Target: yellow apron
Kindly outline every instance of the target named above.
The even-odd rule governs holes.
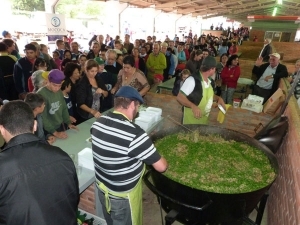
[[[205,87],[204,81],[200,82],[202,83],[203,96],[198,106],[198,107],[201,111],[202,116],[198,119],[195,118],[191,108],[185,107],[184,106],[184,111],[183,124],[207,124],[208,122],[209,113],[210,113],[213,102],[213,100],[214,92],[212,87],[209,82],[209,87]]]
[[[111,207],[109,196],[110,195],[111,195],[122,198],[128,198],[129,200],[131,212],[132,225],[139,225],[143,224],[142,209],[142,175],[143,175],[145,170],[145,165],[142,171],[142,174],[139,180],[135,187],[129,192],[115,192],[109,191],[107,187],[104,184],[97,180],[96,183],[98,187],[99,188],[103,191],[105,196],[106,206],[105,206],[108,213],[110,213]]]

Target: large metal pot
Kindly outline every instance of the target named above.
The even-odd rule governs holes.
[[[272,183],[263,188],[249,193],[229,194],[223,194],[215,193],[194,189],[174,181],[168,178],[162,174],[153,170],[151,170],[145,175],[144,180],[146,184],[157,196],[161,197],[161,203],[163,208],[167,213],[172,210],[177,212],[176,220],[184,224],[239,224],[237,221],[251,213]],[[258,141],[244,134],[235,131],[214,126],[198,125],[187,125],[186,127],[191,130],[198,130],[202,135],[217,134],[227,140],[234,140],[240,142],[246,143],[259,149],[266,154],[277,175],[278,172],[278,164],[274,154],[264,145]],[[187,131],[182,127],[175,127],[177,128],[165,131],[160,131],[152,136],[152,140],[155,141],[168,135],[184,131]],[[149,180],[150,175],[152,179],[153,185]]]

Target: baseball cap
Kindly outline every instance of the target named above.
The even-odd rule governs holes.
[[[273,56],[279,59],[280,59],[280,54],[278,53],[273,53],[268,56]]]
[[[97,65],[104,65],[105,63],[103,59],[99,57],[97,57],[93,59],[99,64]]]
[[[162,74],[156,74],[155,73],[154,78],[158,79],[162,81],[164,80],[164,78]]]
[[[215,58],[211,56],[207,56],[207,57],[203,59],[202,64],[202,66],[204,66],[208,68],[211,68],[216,67],[217,63]]]
[[[9,35],[9,32],[5,30],[2,32],[2,36],[5,37],[8,33]]]
[[[41,75],[45,80],[47,80],[49,75],[49,71],[43,71]]]
[[[50,71],[48,76],[48,80],[53,83],[57,84],[61,84],[65,77],[62,71],[61,71],[57,69],[54,69]]]
[[[142,103],[143,105],[144,101],[142,97],[137,90],[130,86],[122,86],[117,92],[115,95],[115,97],[121,97],[128,98],[134,100],[136,100],[140,102],[141,105]]]
[[[122,55],[123,55],[123,52],[118,49],[113,49],[117,54]]]

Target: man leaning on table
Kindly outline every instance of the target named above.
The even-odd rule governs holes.
[[[211,56],[207,56],[207,57],[203,59],[200,69],[186,79],[183,84],[177,96],[177,100],[184,106],[183,120],[183,124],[207,124],[210,111],[214,101],[222,105],[225,110],[225,105],[223,99],[215,94],[211,82],[213,81],[210,77],[214,75],[216,71],[216,66],[217,64],[215,58]]]
[[[138,126],[132,122],[132,121],[137,114],[139,105],[143,103],[143,99],[139,93],[133,88],[129,86],[122,86],[115,95],[114,103],[115,111],[109,112],[107,116],[102,116],[93,123],[91,130],[93,156],[95,165],[96,181],[98,188],[100,202],[101,202],[105,219],[108,225],[142,225],[142,182],[141,178],[145,168],[145,164],[152,165],[158,172],[164,172],[167,168],[167,163],[165,159],[159,155],[147,134]]]
[[[278,89],[280,79],[286,77],[288,77],[288,73],[286,65],[280,64],[280,54],[276,53],[272,53],[274,54],[270,54],[269,62],[263,64],[263,58],[259,57],[256,61],[254,66],[251,72],[257,76],[257,80],[255,86],[254,84],[253,94],[264,98],[264,102],[266,102],[271,95]]]
[[[47,144],[32,133],[36,130],[36,125],[33,112],[28,104],[22,101],[13,101],[6,104],[1,108],[0,115],[0,131],[6,143],[5,147],[0,153],[0,224],[14,225],[51,224],[77,225],[76,215],[79,196],[78,179],[73,161],[67,154],[59,148]]]

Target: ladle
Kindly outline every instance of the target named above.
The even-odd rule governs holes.
[[[168,116],[166,117],[174,123],[182,127],[191,132],[194,132],[182,124],[173,119],[169,114]]]

